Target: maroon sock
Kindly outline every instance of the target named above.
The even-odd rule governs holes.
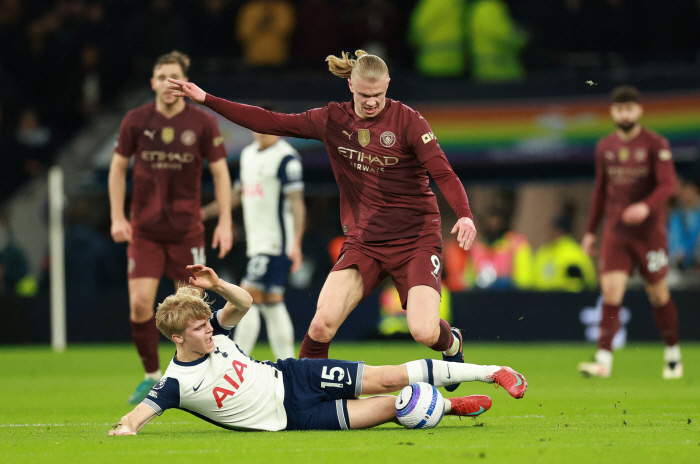
[[[307,332],[304,337],[300,350],[299,359],[305,358],[314,359],[327,359],[329,348],[331,341],[325,342],[319,342],[311,338]]]
[[[599,328],[600,328],[600,333],[598,343],[598,348],[612,351],[612,341],[620,326],[619,313],[620,305],[615,305],[603,304],[602,316]]]
[[[435,351],[441,352],[445,351],[451,347],[453,342],[453,335],[451,331],[451,326],[447,321],[440,319],[439,325],[440,329],[440,332],[438,340],[434,345],[430,346],[431,349]]]
[[[664,341],[667,346],[671,346],[676,345],[679,341],[679,329],[677,309],[674,301],[670,298],[666,304],[662,306],[653,308],[654,318]]]
[[[146,373],[151,373],[159,370],[158,346],[160,335],[155,323],[155,316],[147,321],[140,323],[130,321],[132,337],[142,361],[143,366]]]

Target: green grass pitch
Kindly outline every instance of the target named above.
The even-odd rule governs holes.
[[[465,349],[466,362],[509,365],[525,375],[530,385],[524,399],[514,400],[504,390],[480,383],[463,384],[452,396],[487,394],[494,400],[491,410],[476,419],[447,417],[433,430],[405,430],[393,424],[370,430],[343,432],[279,432],[239,433],[220,429],[181,411],[168,411],[147,425],[137,437],[109,437],[108,430],[130,408],[124,402],[142,376],[135,350],[131,345],[107,345],[71,346],[64,354],[53,354],[48,347],[0,347],[0,462],[10,464],[33,463],[105,463],[166,462],[247,463],[254,462],[296,464],[376,462],[385,464],[414,462],[603,463],[700,463],[700,344],[682,344],[686,376],[680,380],[661,380],[662,344],[633,344],[616,353],[613,378],[603,380],[581,378],[576,371],[577,362],[589,359],[595,347],[581,344],[465,344]],[[433,355],[431,351],[412,342],[390,342],[382,343],[333,343],[330,355],[338,359],[363,360],[369,365],[396,364]],[[160,350],[164,367],[174,351],[174,346],[163,344]],[[261,344],[253,355],[262,360],[271,355],[268,346]]]

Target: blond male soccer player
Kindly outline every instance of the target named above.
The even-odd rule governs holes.
[[[675,190],[675,170],[668,140],[639,124],[643,112],[639,91],[631,86],[619,86],[612,91],[610,113],[617,128],[615,132],[599,141],[595,151],[596,181],[587,231],[582,240],[582,248],[589,254],[593,254],[597,228],[604,216],[605,220],[600,253],[600,282],[603,299],[603,309],[597,350],[594,362],[581,362],[578,367],[581,374],[605,378],[611,375],[613,362],[612,339],[620,327],[619,312],[630,275],[636,267],[644,279],[646,291],[653,309],[654,318],[665,344],[662,377],[667,379],[680,378],[684,374],[681,359],[677,309],[665,280],[668,270],[667,238],[664,206]]]
[[[502,386],[514,398],[522,398],[528,385],[522,375],[507,367],[474,365],[427,359],[409,362],[403,365],[374,367],[362,363],[324,359],[293,359],[261,362],[255,361],[240,351],[231,338],[231,330],[243,317],[252,304],[252,297],[244,290],[219,278],[213,270],[199,264],[187,266],[194,276],[188,280],[192,287],[183,287],[160,303],[156,316],[158,327],[176,346],[176,353],[163,377],[136,408],[122,418],[110,435],[135,435],[148,422],[167,409],[181,409],[217,426],[233,430],[342,430],[368,428],[395,420],[395,396],[377,396],[359,399],[359,395],[378,395],[397,391],[414,382],[428,382],[436,386],[476,380]],[[476,416],[488,410],[493,402],[488,396],[474,395],[445,400],[445,414]],[[222,309],[212,312],[202,295],[206,289],[224,296],[227,302]]]
[[[219,257],[225,256],[232,247],[232,228],[230,207],[231,185],[223,142],[214,117],[176,97],[167,87],[167,78],[186,79],[190,61],[186,55],[173,51],[158,58],[154,66],[151,86],[155,94],[155,101],[128,112],[122,121],[109,172],[109,191],[111,210],[111,233],[115,242],[128,242],[128,285],[132,336],[144,368],[145,377],[128,400],[128,404],[138,404],[161,377],[158,355],[159,334],[154,317],[154,307],[159,280],[164,275],[176,282],[188,280],[185,265],[205,262],[205,237],[200,211],[202,170],[206,159],[212,174],[215,193],[220,209],[219,221],[214,233],[212,246],[219,249]],[[130,218],[125,213],[126,180],[128,167],[133,158],[133,189]]]
[[[441,218],[436,198],[429,186],[429,172],[459,219],[452,229],[461,247],[468,250],[475,238],[476,232],[464,187],[452,169],[426,120],[410,107],[385,97],[390,81],[388,68],[380,57],[357,49],[354,60],[344,51],[341,57],[329,56],[326,60],[332,73],[347,80],[353,100],[343,103],[333,102],[324,107],[297,114],[283,114],[224,100],[208,94],[192,83],[170,78],[174,93],[205,105],[232,121],[259,133],[321,140],[325,144],[340,192],[341,225],[347,238],[342,247],[340,257],[328,276],[318,299],[317,310],[301,345],[300,358],[327,358],[330,344],[337,330],[353,309],[379,285],[387,275],[391,275],[407,314],[408,327],[415,340],[443,354],[444,361],[463,362],[461,331],[438,317],[441,294],[442,254]],[[456,383],[445,388],[451,392],[458,387]]]

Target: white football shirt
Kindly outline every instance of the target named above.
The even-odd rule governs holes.
[[[291,192],[303,190],[303,170],[299,154],[288,142],[280,138],[275,144],[263,150],[259,150],[259,144],[255,142],[245,147],[241,152],[239,180],[241,187],[243,215],[246,234],[247,256],[251,257],[261,254],[277,256],[290,253],[293,236],[293,217],[290,203],[284,196]]]
[[[221,427],[237,430],[255,430],[276,431],[285,429],[287,425],[287,417],[283,402],[285,391],[281,373],[270,364],[256,361],[242,353],[230,337],[231,328],[223,326],[218,322],[218,310],[209,319],[214,329],[215,352],[191,362],[182,362],[173,358],[159,383],[155,385],[143,401],[159,415],[166,409],[176,408],[189,412],[198,417]]]

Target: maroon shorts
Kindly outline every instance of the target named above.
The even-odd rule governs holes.
[[[135,233],[133,235],[132,240],[127,249],[128,265],[128,279],[143,278],[152,278],[159,279],[164,275],[176,282],[188,282],[192,274],[185,267],[191,264],[205,264],[204,232],[196,231],[184,237],[182,241],[175,243],[164,243],[151,241]]]
[[[330,272],[346,269],[351,266],[357,266],[363,281],[363,299],[369,295],[389,274],[392,278],[399,294],[402,306],[405,310],[409,288],[425,284],[431,287],[441,294],[441,278],[443,261],[442,254],[442,237],[433,231],[428,235],[410,237],[384,241],[365,242],[349,237],[342,246],[339,258]]]
[[[599,264],[601,274],[612,271],[624,271],[631,275],[636,266],[643,278],[649,283],[657,283],[667,276],[668,269],[667,240],[665,229],[658,229],[650,232],[646,238],[640,239],[609,231],[605,231],[602,238],[601,255]]]

